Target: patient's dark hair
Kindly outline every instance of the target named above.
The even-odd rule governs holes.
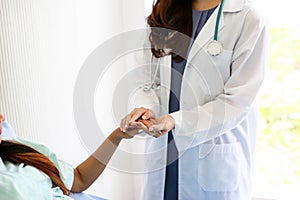
[[[48,158],[39,152],[32,148],[23,144],[15,142],[3,140],[0,144],[0,157],[4,160],[2,161],[7,161],[19,164],[24,163],[25,165],[29,165],[38,169],[48,175],[51,179],[54,187],[58,186],[62,190],[65,195],[68,195],[70,191],[67,189],[60,177],[58,169],[55,166]]]

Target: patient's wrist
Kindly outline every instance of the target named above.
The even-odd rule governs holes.
[[[121,140],[124,139],[129,139],[134,137],[134,136],[124,132],[122,132],[120,128],[118,128],[114,130],[111,134],[108,139],[115,144],[120,143]]]

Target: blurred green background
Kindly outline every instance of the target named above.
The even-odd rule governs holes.
[[[269,27],[270,37],[270,47],[266,75],[266,79],[260,94],[259,103],[259,111],[260,117],[259,124],[260,130],[257,135],[256,164],[256,175],[259,182],[266,185],[299,185],[300,181],[300,38],[299,31],[292,28],[284,27]],[[295,24],[300,24],[299,21]]]

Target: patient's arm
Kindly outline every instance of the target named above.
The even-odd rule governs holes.
[[[98,148],[95,152],[82,163],[74,169],[74,180],[73,185],[70,192],[81,192],[85,190],[101,175],[110,159],[120,143],[122,139],[127,138],[131,138],[133,137],[121,131],[120,128],[115,129],[109,136]],[[155,121],[154,119],[149,119],[145,120],[139,119],[138,122],[142,122],[148,129]]]
[[[110,159],[120,143],[122,139],[126,138],[130,138],[134,137],[123,132],[118,128],[112,132],[109,136],[98,148],[94,153],[78,166],[74,169],[74,180],[73,185],[71,189],[71,192],[81,192],[88,188],[101,174],[105,168]]]

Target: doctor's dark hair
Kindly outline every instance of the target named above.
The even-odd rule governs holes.
[[[151,14],[147,18],[147,23],[151,28],[151,32],[149,38],[153,55],[157,58],[172,54],[172,53],[176,54],[175,58],[174,58],[176,62],[183,60],[182,56],[185,56],[190,42],[190,38],[192,35],[193,22],[192,21],[192,0],[156,0],[152,6],[152,10]]]
[[[32,148],[23,144],[15,142],[3,140],[0,144],[0,156],[4,162],[5,161],[6,161],[18,164],[25,163],[23,164],[28,165],[38,169],[48,175],[52,181],[53,187],[57,187],[58,185],[65,195],[69,195],[70,192],[66,187],[60,177],[58,169],[55,166],[48,158],[39,152]]]

